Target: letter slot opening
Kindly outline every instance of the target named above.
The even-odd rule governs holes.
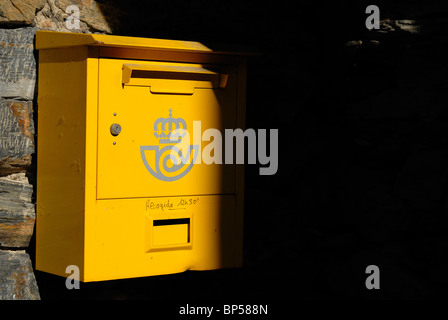
[[[199,66],[192,66],[166,65],[162,64],[158,65],[151,64],[147,65],[123,64],[122,71],[122,84],[128,86],[149,86],[152,93],[193,94],[195,88],[204,89],[225,88],[227,83],[228,74],[218,72]]]
[[[190,243],[190,218],[181,218],[179,219],[165,219],[153,220],[152,237],[152,245],[157,247],[162,246],[172,246],[185,245]]]
[[[186,224],[190,224],[190,218],[181,218],[179,219],[167,219],[153,220],[153,226],[164,226],[169,225]]]

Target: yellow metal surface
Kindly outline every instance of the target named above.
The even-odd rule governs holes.
[[[189,240],[189,224],[176,224],[174,225],[169,225],[153,226],[152,233],[153,231],[153,237],[152,235],[153,240],[152,245],[156,247],[160,247],[178,245],[188,244]]]
[[[181,272],[187,270],[206,270],[241,266],[242,260],[240,249],[242,230],[236,227],[235,195],[224,195],[222,196],[202,196],[172,197],[101,200],[97,201],[97,207],[85,236],[85,260],[84,281],[93,281],[166,274]],[[164,219],[181,219],[187,216],[192,218],[190,243],[175,243],[183,240],[187,226],[183,225],[171,225],[164,230],[158,230],[161,226],[154,227],[153,220]],[[169,236],[175,231],[182,232],[169,240]],[[197,202],[193,205],[188,205],[190,199]]]
[[[74,264],[82,267],[84,259],[84,216],[85,196],[84,192],[87,175],[86,160],[86,144],[88,137],[86,133],[86,109],[78,106],[85,106],[88,71],[94,61],[87,58],[87,48],[80,47],[75,49],[63,49],[56,51],[41,51],[39,57],[39,103],[41,107],[38,112],[39,140],[37,165],[38,169],[37,191],[36,249],[36,265],[38,270],[44,267],[47,272],[62,274],[65,270],[59,270],[60,265],[69,265]]]
[[[96,46],[100,47],[104,46],[111,47],[140,48],[154,48],[160,50],[200,51],[209,52],[213,50],[198,42],[161,39],[115,36],[95,34],[86,34],[62,32],[43,31],[39,31],[39,36],[36,40],[36,49],[38,50],[77,46]]]
[[[196,153],[200,157],[206,144],[201,142],[203,131],[209,128],[214,128],[224,132],[224,128],[235,128],[236,123],[237,76],[235,67],[228,67],[229,79],[225,88],[216,90],[192,88],[192,94],[171,94],[181,91],[193,81],[182,79],[151,79],[157,88],[164,87],[167,94],[154,94],[149,86],[122,86],[120,79],[123,64],[128,64],[137,62],[118,59],[99,59],[99,110],[98,133],[98,186],[97,193],[99,199],[161,196],[176,195],[226,194],[235,193],[235,165],[209,164],[203,163],[194,165],[190,172],[181,179],[169,183],[152,177],[142,161],[141,146],[156,146],[160,144],[155,134],[168,131],[161,128],[154,129],[154,123],[158,118],[168,119],[171,111],[172,118],[185,120],[190,137],[189,145],[201,145],[200,151]],[[144,156],[151,167],[156,164],[155,153],[151,150],[145,150]],[[119,123],[123,131],[116,137],[112,136],[109,129],[112,123]],[[198,133],[193,132],[193,121],[201,121],[201,129]],[[186,64],[165,63],[171,66],[185,65]],[[171,175],[160,166],[164,174]],[[146,62],[148,66],[155,62]]]
[[[36,253],[36,269],[66,277],[66,266],[77,265],[80,269],[82,281],[95,281],[173,273],[188,270],[204,270],[242,266],[243,168],[236,165],[193,163],[186,174],[179,179],[170,170],[175,160],[168,160],[165,166],[157,163],[156,151],[176,143],[170,143],[163,134],[167,133],[168,122],[184,123],[191,138],[191,157],[201,154],[208,142],[201,141],[202,133],[207,129],[244,128],[245,61],[231,56],[228,61],[221,55],[216,60],[214,54],[202,48],[204,56],[195,56],[194,61],[188,62],[192,50],[199,50],[200,46],[161,40],[91,35],[79,35],[38,31],[36,40],[39,50],[38,143]],[[151,50],[163,49],[168,58],[164,61],[147,59],[131,60],[126,55],[128,45],[130,54],[139,45]],[[103,57],[99,47],[111,48],[121,45],[120,52]],[[112,135],[111,124],[120,124],[121,130],[118,135]],[[193,132],[193,121],[201,121],[200,128]],[[164,171],[150,173],[152,168],[169,168]]]

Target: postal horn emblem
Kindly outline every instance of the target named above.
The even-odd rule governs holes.
[[[188,145],[189,141],[189,137],[185,120],[181,118],[172,118],[172,109],[169,109],[169,118],[158,118],[154,123],[154,136],[159,139],[159,145],[154,145],[140,146],[141,157],[146,168],[153,177],[166,182],[179,180],[187,174],[192,168],[195,162],[199,152],[199,145]]]

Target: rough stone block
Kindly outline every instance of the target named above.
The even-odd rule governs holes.
[[[34,18],[35,12],[43,7],[47,0],[3,0],[0,4],[0,23],[5,24],[10,26],[17,25],[30,25]]]
[[[0,97],[5,99],[10,98],[14,98],[24,100],[32,100],[34,96],[36,77],[36,63],[34,55],[34,37],[37,29],[33,28],[19,28],[17,29],[0,29]]]
[[[4,176],[12,173],[23,172],[27,171],[31,164],[31,156],[34,152],[35,148],[34,141],[34,130],[32,102],[28,101],[0,100],[0,176]]]
[[[39,300],[40,298],[39,292],[29,256],[25,251],[18,251],[0,250],[0,300]]]
[[[26,178],[24,173],[20,173],[0,178],[0,247],[7,248],[24,248],[28,247],[30,239],[33,233],[35,218],[35,209],[32,200],[32,195],[33,189]]]

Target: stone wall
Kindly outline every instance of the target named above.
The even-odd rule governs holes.
[[[82,285],[82,290],[66,290],[63,282],[42,274],[41,296],[52,298],[122,298],[154,299],[227,297],[264,299],[300,297],[309,298],[448,298],[448,279],[444,272],[448,266],[448,157],[447,142],[448,114],[447,109],[448,75],[448,5],[443,0],[379,1],[259,1],[255,2],[230,0],[217,5],[212,1],[153,0],[146,6],[137,0],[120,1],[4,0],[0,8],[0,299],[39,298],[30,262],[32,248],[28,247],[34,224],[34,194],[36,129],[34,123],[36,116],[36,54],[33,50],[33,38],[36,29],[78,32],[103,32],[123,35],[200,41],[211,47],[213,43],[249,44],[258,47],[263,55],[251,58],[248,65],[247,128],[278,128],[280,136],[279,172],[273,177],[258,176],[258,166],[246,166],[245,267],[241,272],[143,278]],[[368,31],[365,27],[365,8],[372,3],[381,9],[381,29]],[[373,264],[381,269],[381,289],[375,292],[365,289],[366,267]],[[80,30],[67,30],[64,21],[68,16],[63,9],[74,3],[80,8]]]

